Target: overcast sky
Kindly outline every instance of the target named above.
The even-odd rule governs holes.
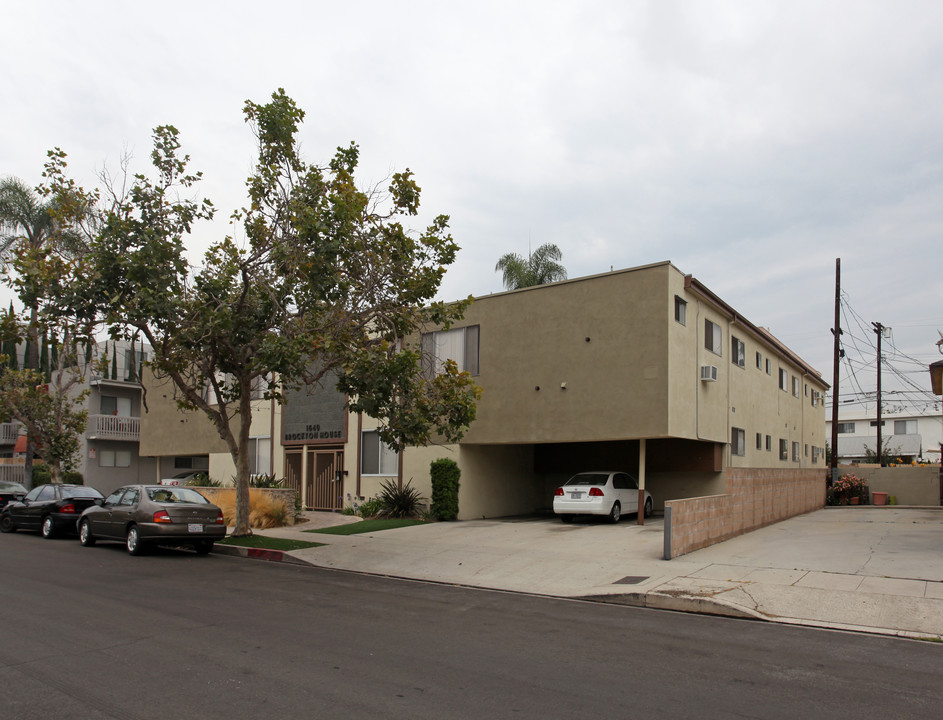
[[[68,152],[71,174],[88,188],[104,165],[115,171],[123,152],[133,153],[135,170],[146,170],[153,126],[174,124],[222,219],[244,203],[244,182],[253,162],[252,138],[241,113],[245,99],[263,102],[280,86],[308,112],[302,135],[307,160],[325,163],[339,144],[360,143],[364,183],[410,167],[423,189],[424,220],[446,212],[462,251],[442,286],[444,299],[500,291],[497,257],[549,242],[560,246],[570,278],[666,260],[699,279],[757,325],[766,326],[831,381],[835,259],[840,257],[848,305],[868,330],[874,320],[894,329],[889,340],[893,364],[922,389],[930,387],[926,364],[941,358],[935,346],[943,326],[943,4],[938,0],[684,1],[582,0],[578,2],[318,2],[167,1],[159,2],[0,0],[6,70],[0,76],[0,176],[15,175],[36,185],[48,149],[57,146]],[[854,326],[845,343],[857,377],[842,381],[842,393],[874,390],[874,333]],[[191,246],[197,251],[228,231],[224,222],[198,229]],[[925,393],[899,397],[924,404]]]

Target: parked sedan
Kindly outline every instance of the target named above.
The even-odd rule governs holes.
[[[617,523],[623,514],[638,513],[638,480],[629,473],[600,471],[579,473],[571,478],[554,492],[553,511],[565,522],[571,522],[574,515],[594,515],[607,516],[611,522]],[[645,490],[644,517],[652,514],[653,502],[650,494]]]
[[[215,541],[225,537],[226,527],[222,511],[194,489],[176,486],[148,485],[130,485],[115,490],[99,505],[87,508],[78,520],[77,527],[82,546],[91,546],[100,539],[124,541],[129,554],[139,555],[150,545],[179,545],[192,546],[198,554],[205,554],[211,551]]]
[[[0,511],[9,502],[16,500],[21,500],[27,493],[26,488],[19,483],[11,481],[0,480]]]
[[[39,530],[45,538],[51,538],[63,531],[74,532],[76,519],[86,508],[103,499],[103,495],[94,488],[78,485],[52,483],[38,486],[29,491],[22,500],[15,501],[6,505],[0,514],[0,532],[11,532],[18,529]]]

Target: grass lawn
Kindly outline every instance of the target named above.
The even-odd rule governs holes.
[[[309,533],[318,533],[338,535],[348,535],[368,533],[416,525],[426,524],[426,521],[413,518],[398,518],[396,519],[376,519],[324,528],[303,531]]]
[[[228,537],[222,540],[218,540],[216,544],[274,550],[288,551],[306,548],[323,546],[325,543],[311,542],[289,539],[271,537],[256,534],[246,537]]]

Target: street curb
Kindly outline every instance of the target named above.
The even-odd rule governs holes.
[[[585,601],[647,608],[754,620],[771,621],[766,615],[718,599],[685,595],[665,594],[653,592],[645,593],[607,594],[584,596],[577,598]]]
[[[214,545],[212,553],[246,558],[274,562],[278,562],[313,567],[313,564],[284,552],[285,551],[256,548],[236,546],[221,545],[218,543]]]

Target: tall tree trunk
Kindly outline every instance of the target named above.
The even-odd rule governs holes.
[[[30,307],[30,322],[27,331],[27,369],[38,369],[39,363],[38,332],[38,306],[34,305]],[[33,457],[35,453],[35,446],[31,435],[27,434],[26,454],[24,462],[24,485],[30,490],[33,486],[32,482],[33,468]]]
[[[237,472],[236,493],[236,524],[232,534],[236,537],[253,534],[248,520],[251,510],[249,492],[249,476],[250,472],[248,447],[251,424],[251,395],[249,383],[244,383],[239,403],[240,407],[238,442],[236,461]]]

